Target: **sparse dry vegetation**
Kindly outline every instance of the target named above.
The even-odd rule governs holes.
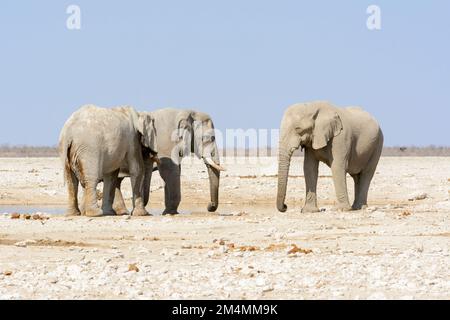
[[[57,157],[58,155],[57,146],[18,146],[0,145],[0,157],[7,158],[47,157]],[[392,156],[396,157],[403,156],[410,156],[414,157],[421,156],[432,156],[443,157],[450,156],[450,147],[430,145],[426,147],[406,146],[385,147],[382,156]],[[277,149],[262,149],[227,149],[222,151],[222,155],[231,156],[277,156]],[[294,154],[297,156],[303,156],[303,152],[299,150]]]
[[[18,158],[41,157],[57,157],[58,155],[56,146],[51,147],[49,146],[20,146],[0,145],[0,157],[7,158]]]

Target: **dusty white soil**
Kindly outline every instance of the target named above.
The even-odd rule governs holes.
[[[181,210],[186,213],[176,217],[163,217],[159,215],[163,207],[163,183],[156,172],[152,183],[151,210],[156,216],[142,218],[114,217],[92,218],[49,215],[49,220],[11,219],[11,214],[20,206],[31,206],[26,210],[22,208],[20,213],[34,213],[37,207],[47,206],[49,212],[62,209],[66,195],[58,159],[0,159],[0,211],[8,211],[0,215],[0,299],[78,299],[93,298],[134,299],[213,298],[258,299],[403,298],[450,299],[450,158],[382,158],[372,185],[367,210],[342,213],[331,211],[335,197],[329,169],[321,165],[318,189],[319,204],[325,211],[314,214],[300,214],[304,194],[304,183],[301,157],[292,162],[287,199],[288,213],[281,214],[275,209],[277,158],[227,158],[224,162],[228,168],[221,181],[221,205],[217,214],[206,213],[209,189],[204,165],[198,160],[185,159],[183,166],[183,199]],[[288,254],[294,244],[299,248],[297,253]],[[126,184],[125,196],[130,197],[130,187]],[[349,193],[354,188],[349,178]]]

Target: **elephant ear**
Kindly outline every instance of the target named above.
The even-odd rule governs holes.
[[[189,111],[181,111],[176,114],[175,120],[175,129],[172,133],[171,140],[174,146],[171,152],[171,158],[174,163],[179,164],[181,163],[182,158],[189,155],[190,151],[192,135],[191,133],[192,129],[192,121]]]
[[[188,139],[187,135],[188,136],[192,130],[192,119],[190,113],[191,112],[185,111],[180,111],[175,119],[177,127],[176,132],[176,138],[175,136],[173,140],[178,141],[178,142],[183,140],[187,143],[186,139]],[[190,140],[189,143],[190,145]]]
[[[156,129],[154,123],[154,118],[148,113],[139,113],[139,118],[137,122],[137,130],[141,135],[141,143],[144,147],[149,148],[152,152],[157,153],[156,133]]]
[[[202,158],[203,149],[204,121],[206,121],[210,119],[208,115],[205,114],[200,112],[196,112],[192,111],[191,116],[193,120],[192,125],[192,135],[191,152],[194,152],[198,158]]]
[[[341,132],[343,128],[341,119],[336,111],[334,110],[320,109],[316,115],[313,132],[312,145],[313,149],[317,150],[325,147],[332,138],[338,136]]]

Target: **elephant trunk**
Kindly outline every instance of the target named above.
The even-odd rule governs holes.
[[[151,157],[147,157],[144,161],[145,172],[144,175],[143,186],[144,206],[147,206],[149,202],[150,196],[150,187],[153,169],[154,160],[156,163],[156,160],[149,158]]]
[[[283,149],[279,149],[278,170],[278,180],[277,203],[277,209],[281,212],[286,212],[287,208],[285,201],[289,170],[291,157],[292,155]]]
[[[210,197],[211,201],[208,206],[208,208],[207,208],[209,212],[214,212],[218,209],[219,203],[219,187],[220,175],[220,171],[210,166],[207,166],[209,178],[210,190]]]

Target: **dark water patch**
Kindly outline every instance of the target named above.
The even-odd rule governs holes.
[[[51,206],[16,206],[0,205],[0,213],[12,213],[27,214],[44,213],[54,215],[62,215],[65,213],[66,209],[65,207]]]

